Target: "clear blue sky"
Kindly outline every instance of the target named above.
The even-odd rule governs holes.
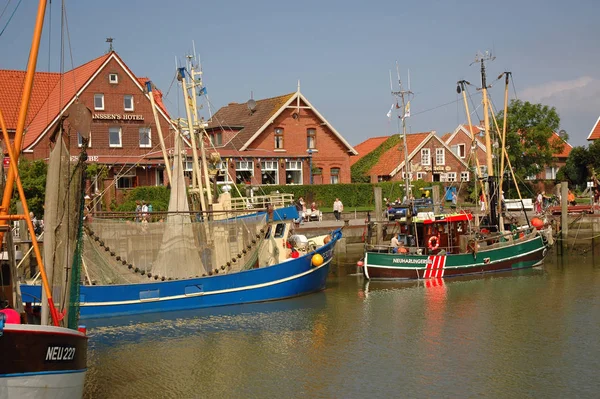
[[[320,1],[306,0],[295,2],[269,1],[120,1],[106,0],[101,2],[69,1],[66,6],[74,64],[79,65],[104,53],[108,48],[105,37],[115,37],[114,48],[137,76],[149,76],[166,95],[175,73],[175,61],[192,52],[192,39],[202,60],[205,82],[212,105],[217,108],[231,102],[245,102],[253,91],[255,100],[294,92],[300,79],[302,92],[353,146],[372,136],[388,135],[397,131],[396,121],[385,117],[392,103],[388,73],[398,60],[404,79],[410,68],[411,88],[415,93],[409,125],[412,132],[436,130],[440,135],[467,121],[461,102],[440,106],[458,99],[455,89],[457,80],[464,79],[479,84],[479,68],[470,65],[477,51],[491,50],[497,58],[488,67],[491,82],[504,70],[513,71],[517,98],[556,106],[572,144],[581,146],[600,114],[600,23],[600,2],[596,0],[573,0],[569,2],[550,0],[463,1],[427,0],[410,2],[388,1]],[[24,0],[0,39],[0,69],[25,69],[37,1]],[[41,71],[58,71],[60,66],[60,1],[52,3],[51,27],[48,17],[38,65]],[[165,101],[173,116],[178,115],[179,91],[173,85]],[[19,0],[0,0],[0,12],[8,5],[0,23],[2,29]],[[501,108],[503,89],[498,81],[491,91],[496,104]],[[72,67],[67,47],[66,68]],[[516,96],[511,86],[511,98]]]

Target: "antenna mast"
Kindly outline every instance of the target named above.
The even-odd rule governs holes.
[[[405,193],[407,200],[411,198],[411,187],[410,182],[412,177],[412,173],[409,160],[408,159],[408,153],[406,131],[406,123],[405,119],[410,116],[410,100],[414,93],[409,89],[404,91],[399,71],[398,63],[396,61],[397,79],[398,79],[399,91],[394,91],[391,78],[391,70],[390,73],[390,78],[391,94],[395,97],[396,105],[396,110],[398,110],[398,100],[400,100],[401,106],[401,116],[397,116],[402,122],[403,145],[404,159],[404,165],[405,175],[404,179],[405,183]],[[410,76],[409,81],[410,83]]]

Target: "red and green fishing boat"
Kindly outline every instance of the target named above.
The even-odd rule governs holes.
[[[475,234],[467,233],[473,216],[469,214],[440,216],[433,220],[423,221],[423,236],[421,242],[428,244],[417,247],[406,247],[407,253],[393,253],[394,248],[379,246],[367,246],[364,261],[364,275],[369,279],[423,279],[438,278],[514,270],[533,267],[542,263],[547,250],[545,239],[537,230],[521,230],[501,235],[495,234],[485,235],[485,231]],[[412,236],[401,234],[399,239],[414,243]]]

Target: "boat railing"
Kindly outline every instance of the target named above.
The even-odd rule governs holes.
[[[257,195],[249,197],[231,197],[231,210],[247,211],[249,209],[265,209],[269,206],[271,206],[275,209],[281,208],[287,206],[292,206],[294,197],[293,194],[275,193],[276,194],[261,195]]]
[[[535,230],[520,236],[520,232],[507,232],[500,235],[489,236],[478,239],[473,238],[474,242],[478,246],[478,250],[484,250],[498,248],[511,245],[517,240],[526,241],[533,238],[538,234]],[[396,253],[394,250],[398,248],[390,245],[376,244],[366,244],[365,249],[370,252],[387,253]],[[403,246],[408,252],[404,255],[427,255],[430,250],[426,247],[415,247]],[[465,253],[470,252],[459,246],[440,246],[439,249],[447,252],[448,253]]]

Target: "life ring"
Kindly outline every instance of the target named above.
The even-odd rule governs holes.
[[[431,250],[436,250],[439,246],[439,238],[436,236],[431,236],[428,241],[428,248]],[[434,242],[436,243],[433,243]]]

